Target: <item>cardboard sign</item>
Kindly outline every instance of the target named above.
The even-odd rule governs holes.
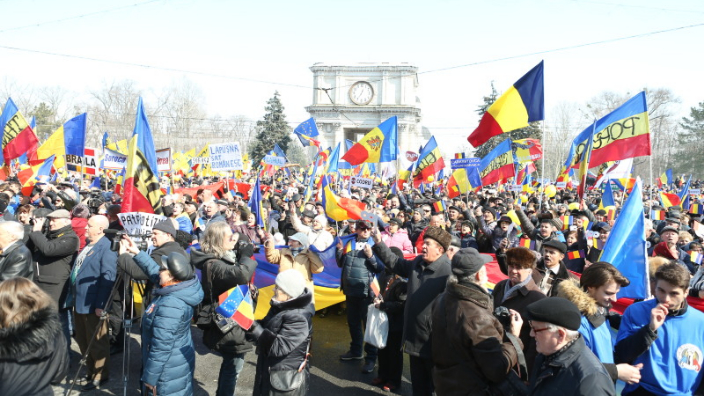
[[[66,156],[67,171],[74,172],[90,175],[97,175],[98,163],[95,148],[84,147],[84,157],[68,154]]]
[[[264,162],[269,165],[281,167],[285,166],[286,162],[286,158],[270,155],[266,155],[264,158]]]
[[[689,189],[689,194],[692,195],[699,195],[701,191],[701,189]]]
[[[171,171],[171,166],[172,162],[171,155],[171,148],[156,150],[157,164],[158,172],[166,172]]]
[[[227,143],[212,145],[208,146],[211,169],[217,171],[243,170],[242,153],[238,142],[233,142],[231,143]]]
[[[191,166],[207,164],[211,163],[210,162],[210,158],[208,157],[195,157],[191,159]]]
[[[103,161],[103,168],[113,170],[121,170],[126,167],[127,156],[116,151],[112,150],[106,148]]]
[[[521,192],[523,188],[523,186],[519,184],[518,185],[514,184],[510,184],[507,189],[508,191],[517,192]]]
[[[481,158],[471,157],[472,158],[452,159],[450,161],[452,169],[471,168],[478,168],[481,162]]]
[[[568,183],[565,182],[557,182],[556,184],[556,188],[558,188],[562,189],[566,188],[566,184]]]
[[[370,189],[373,187],[373,179],[358,177],[351,177],[351,186],[353,187],[357,187],[361,188]]]

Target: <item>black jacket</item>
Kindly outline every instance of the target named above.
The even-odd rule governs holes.
[[[0,254],[0,282],[11,278],[22,277],[33,280],[32,260],[32,256],[30,251],[21,241],[17,241],[10,246]]]
[[[530,377],[530,394],[535,396],[542,395],[550,396],[557,395],[615,395],[615,389],[610,377],[603,365],[593,353],[588,349],[581,335],[579,335],[578,339],[572,344],[549,358],[540,353],[536,359],[533,373]]]
[[[64,377],[68,370],[68,351],[56,310],[51,308],[46,308],[35,312],[25,322],[5,328],[0,328],[0,395],[26,396],[45,395],[55,395],[50,384],[58,384]]]
[[[80,242],[78,237],[70,225],[54,231],[50,231],[45,235],[38,231],[29,233],[29,248],[33,251],[34,259],[36,263],[34,269],[35,283],[52,297],[62,307],[67,295],[67,282]]]
[[[373,251],[381,261],[395,273],[408,279],[407,296],[404,312],[403,344],[405,352],[413,356],[431,358],[431,343],[430,339],[431,323],[431,302],[445,290],[446,283],[451,271],[449,258],[444,254],[432,263],[424,263],[422,256],[418,256],[411,260],[399,259],[382,241],[373,246]]]
[[[380,265],[374,255],[370,258],[367,257],[363,250],[355,250],[344,253],[340,248],[336,252],[336,258],[338,266],[342,268],[341,279],[340,283],[342,292],[349,297],[373,297],[373,292],[369,289],[375,275],[382,272],[384,267]]]
[[[211,295],[217,307],[218,296],[230,289],[239,285],[245,285],[250,281],[257,266],[257,262],[248,257],[245,257],[236,262],[226,257],[218,259],[213,255],[194,249],[191,253],[191,264],[202,272],[201,282],[204,293],[204,298],[202,304],[212,304]],[[253,350],[253,345],[245,340],[245,333],[240,326],[236,326],[225,335],[217,328],[211,328],[204,331],[203,336],[204,345],[213,350],[231,353],[243,353]]]
[[[306,355],[312,334],[312,317],[314,313],[314,307],[312,303],[312,293],[306,288],[302,295],[284,302],[279,302],[272,299],[270,303],[271,307],[265,318],[261,320],[260,325],[253,328],[252,334],[257,340],[257,352],[258,356],[253,395],[270,395],[269,373],[274,371],[287,370],[298,370]],[[308,386],[305,382],[298,391],[291,393],[295,395],[305,394]],[[306,365],[304,375],[308,375],[309,365]]]

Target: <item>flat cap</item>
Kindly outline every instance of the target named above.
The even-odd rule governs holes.
[[[470,276],[476,274],[487,262],[491,261],[490,256],[480,254],[475,248],[462,248],[456,252],[451,261],[451,268],[452,272],[455,276],[462,277]]]
[[[565,254],[567,250],[567,248],[565,244],[559,241],[555,240],[549,240],[544,242],[543,241],[542,247],[548,247],[553,248],[559,251],[563,254]]]
[[[581,314],[577,306],[567,299],[559,297],[548,297],[530,304],[526,308],[526,320],[545,322],[556,325],[571,330],[578,330],[581,322]]]
[[[64,209],[59,209],[50,213],[45,217],[50,218],[59,218],[70,219],[70,214],[68,210]]]

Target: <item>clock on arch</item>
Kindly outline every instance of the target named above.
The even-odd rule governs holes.
[[[370,83],[363,81],[358,81],[352,85],[349,91],[349,96],[352,102],[357,105],[366,105],[371,102],[374,92],[372,85]]]

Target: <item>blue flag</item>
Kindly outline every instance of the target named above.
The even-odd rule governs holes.
[[[330,155],[327,161],[327,166],[325,172],[326,174],[338,172],[339,167],[340,151],[341,143],[338,143],[337,145]]]
[[[251,213],[255,215],[258,227],[265,228],[265,219],[262,218],[262,198],[260,184],[258,177],[253,187],[252,195],[251,196],[248,205]]]
[[[101,187],[101,177],[96,177],[92,182],[89,188],[96,188],[100,189]]]
[[[310,138],[315,137],[319,135],[318,129],[314,119],[310,118],[302,123],[294,129],[294,132],[297,136],[304,147],[310,146],[310,140],[305,137]]]
[[[611,186],[611,181],[610,179],[605,183],[605,187],[604,192],[602,198],[602,207],[613,206],[615,206],[615,203]]]
[[[141,151],[150,167],[153,174],[158,175],[156,154],[152,136],[152,133],[144,110],[142,98],[140,96],[138,104],[134,130],[133,135],[137,135],[137,147],[139,151]]]
[[[678,195],[680,199],[681,205],[682,208],[686,210],[690,207],[689,200],[689,189],[692,175],[690,175],[690,176],[686,183]]]
[[[642,182],[638,178],[632,192],[628,197],[622,209],[606,242],[599,261],[604,261],[612,264],[627,278],[631,281],[630,285],[621,289],[618,295],[619,298],[625,297],[629,298],[642,299],[649,297],[649,277],[648,273],[645,231],[644,208],[642,197]]]
[[[5,126],[10,119],[19,111],[17,107],[10,97],[4,106],[2,114],[0,114],[0,141],[3,139]],[[4,162],[4,158],[1,148],[0,151],[0,164]]]
[[[102,145],[104,149],[108,144],[108,131],[104,132],[102,139]]]
[[[64,124],[64,138],[66,154],[69,155],[74,155],[83,157],[84,155],[86,132],[86,124],[87,114],[84,113],[71,119]]]

